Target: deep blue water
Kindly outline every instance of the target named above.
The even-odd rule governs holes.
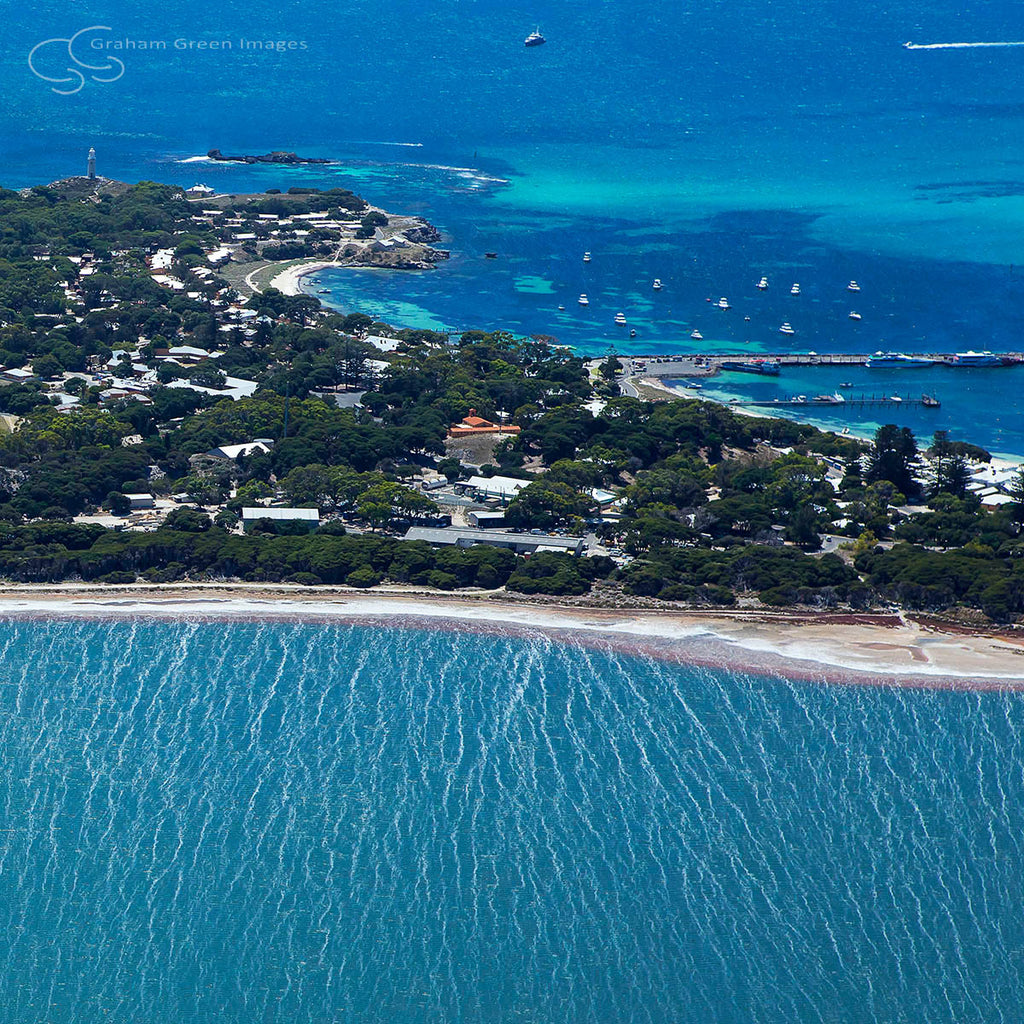
[[[359,1021],[718,1022],[725,1024],[1011,1021],[1024,1001],[1021,834],[1024,830],[1024,704],[1017,695],[805,684],[687,667],[529,638],[347,625],[8,620],[0,623],[0,935],[0,1002],[5,1022]]]
[[[118,0],[87,9],[51,1],[8,12],[0,126],[4,183],[19,186],[83,170],[86,147],[96,145],[101,173],[239,188],[344,183],[389,206],[425,213],[445,231],[454,259],[435,273],[392,275],[342,272],[323,275],[333,303],[414,326],[507,328],[522,334],[549,333],[585,352],[687,350],[696,325],[709,348],[830,350],[1023,348],[1024,175],[1018,150],[1024,118],[1020,49],[905,51],[901,43],[1014,39],[1024,36],[1018,9],[996,2],[965,11],[960,3],[711,3],[688,7],[622,0],[549,9],[528,3],[353,0],[342,9],[320,0],[286,12],[266,1],[163,4],[155,12]],[[945,408],[923,419],[907,410],[901,419],[925,434],[939,426],[1003,452],[1024,452],[1015,378],[990,374],[972,383],[965,416],[958,383],[937,387]],[[133,41],[134,50],[107,50],[124,62],[125,74],[112,84],[89,80],[75,96],[56,95],[25,61],[33,45],[91,25],[110,26],[84,39]],[[215,146],[229,152],[286,148],[343,161],[332,169],[243,169],[177,162]],[[35,61],[42,73],[66,77],[58,43]],[[823,391],[816,380],[779,380],[780,394]],[[528,51],[521,39],[539,22],[550,42]],[[243,39],[280,42],[285,52],[242,50]],[[722,294],[734,304],[724,317],[705,302]],[[611,322],[619,309],[627,313],[635,340]],[[103,51],[86,49],[85,61],[113,68]],[[729,394],[746,395],[750,381],[723,381]],[[864,288],[853,304],[844,286],[853,277]],[[763,273],[773,284],[763,296],[752,287]],[[784,319],[798,330],[790,340],[777,333]],[[791,302],[787,288],[796,279],[802,296]],[[592,299],[585,312],[575,302],[582,290]],[[856,326],[846,318],[851,307],[864,317]],[[871,427],[867,414],[851,426]]]

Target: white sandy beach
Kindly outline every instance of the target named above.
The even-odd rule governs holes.
[[[1024,635],[973,632],[892,616],[816,615],[808,613],[617,610],[500,601],[488,596],[455,598],[266,585],[192,584],[163,589],[150,587],[9,588],[0,592],[0,616],[146,617],[299,618],[401,622],[416,620],[475,628],[541,630],[560,638],[599,639],[683,661],[714,662],[708,651],[715,649],[729,662],[751,667],[780,668],[780,658],[799,676],[859,677],[859,681],[909,685],[975,685],[1024,686]]]
[[[291,265],[271,279],[268,286],[292,297],[301,294],[301,277],[326,268],[339,265],[334,263],[322,261],[309,260]]]

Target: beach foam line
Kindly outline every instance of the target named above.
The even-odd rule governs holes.
[[[816,622],[796,618],[687,616],[687,612],[592,609],[581,607],[499,604],[397,595],[340,595],[325,599],[312,593],[304,599],[298,587],[294,596],[217,593],[163,596],[138,593],[0,596],[0,617],[57,618],[176,618],[373,623],[389,627],[451,628],[549,635],[559,641],[591,643],[599,639],[640,655],[687,664],[773,673],[815,681],[915,687],[1024,689],[1024,646],[982,634],[943,634],[890,616],[883,622]]]
[[[919,44],[908,42],[903,44],[905,49],[912,50],[937,50],[946,49],[979,48],[1024,47],[1024,41],[992,41],[990,42],[962,42]]]

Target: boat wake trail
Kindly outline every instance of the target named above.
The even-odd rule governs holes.
[[[994,41],[990,42],[964,42],[917,44],[909,41],[903,44],[904,48],[910,50],[930,50],[966,48],[1019,47],[1024,46],[1024,41]]]

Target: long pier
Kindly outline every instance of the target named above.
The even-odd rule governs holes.
[[[825,401],[814,399],[808,399],[804,396],[790,399],[747,401],[738,404],[748,406],[766,408],[792,407],[841,409],[851,406],[859,408],[875,406],[898,407],[913,407],[938,408],[941,403],[933,396],[923,394],[919,397],[901,396],[892,395],[870,396],[865,395],[844,397],[842,401]]]
[[[688,353],[676,355],[618,356],[626,369],[626,376],[639,375],[653,377],[692,376],[708,376],[719,372],[722,361],[737,361],[750,362],[760,360],[776,362],[780,366],[865,366],[878,353],[838,353],[794,352],[774,353],[748,350],[744,351]],[[938,365],[947,365],[959,354],[954,352],[907,353],[908,356],[932,360]],[[1024,352],[1002,352],[994,354],[1001,358],[1003,367],[1024,363]],[[962,368],[981,368],[968,366]]]

